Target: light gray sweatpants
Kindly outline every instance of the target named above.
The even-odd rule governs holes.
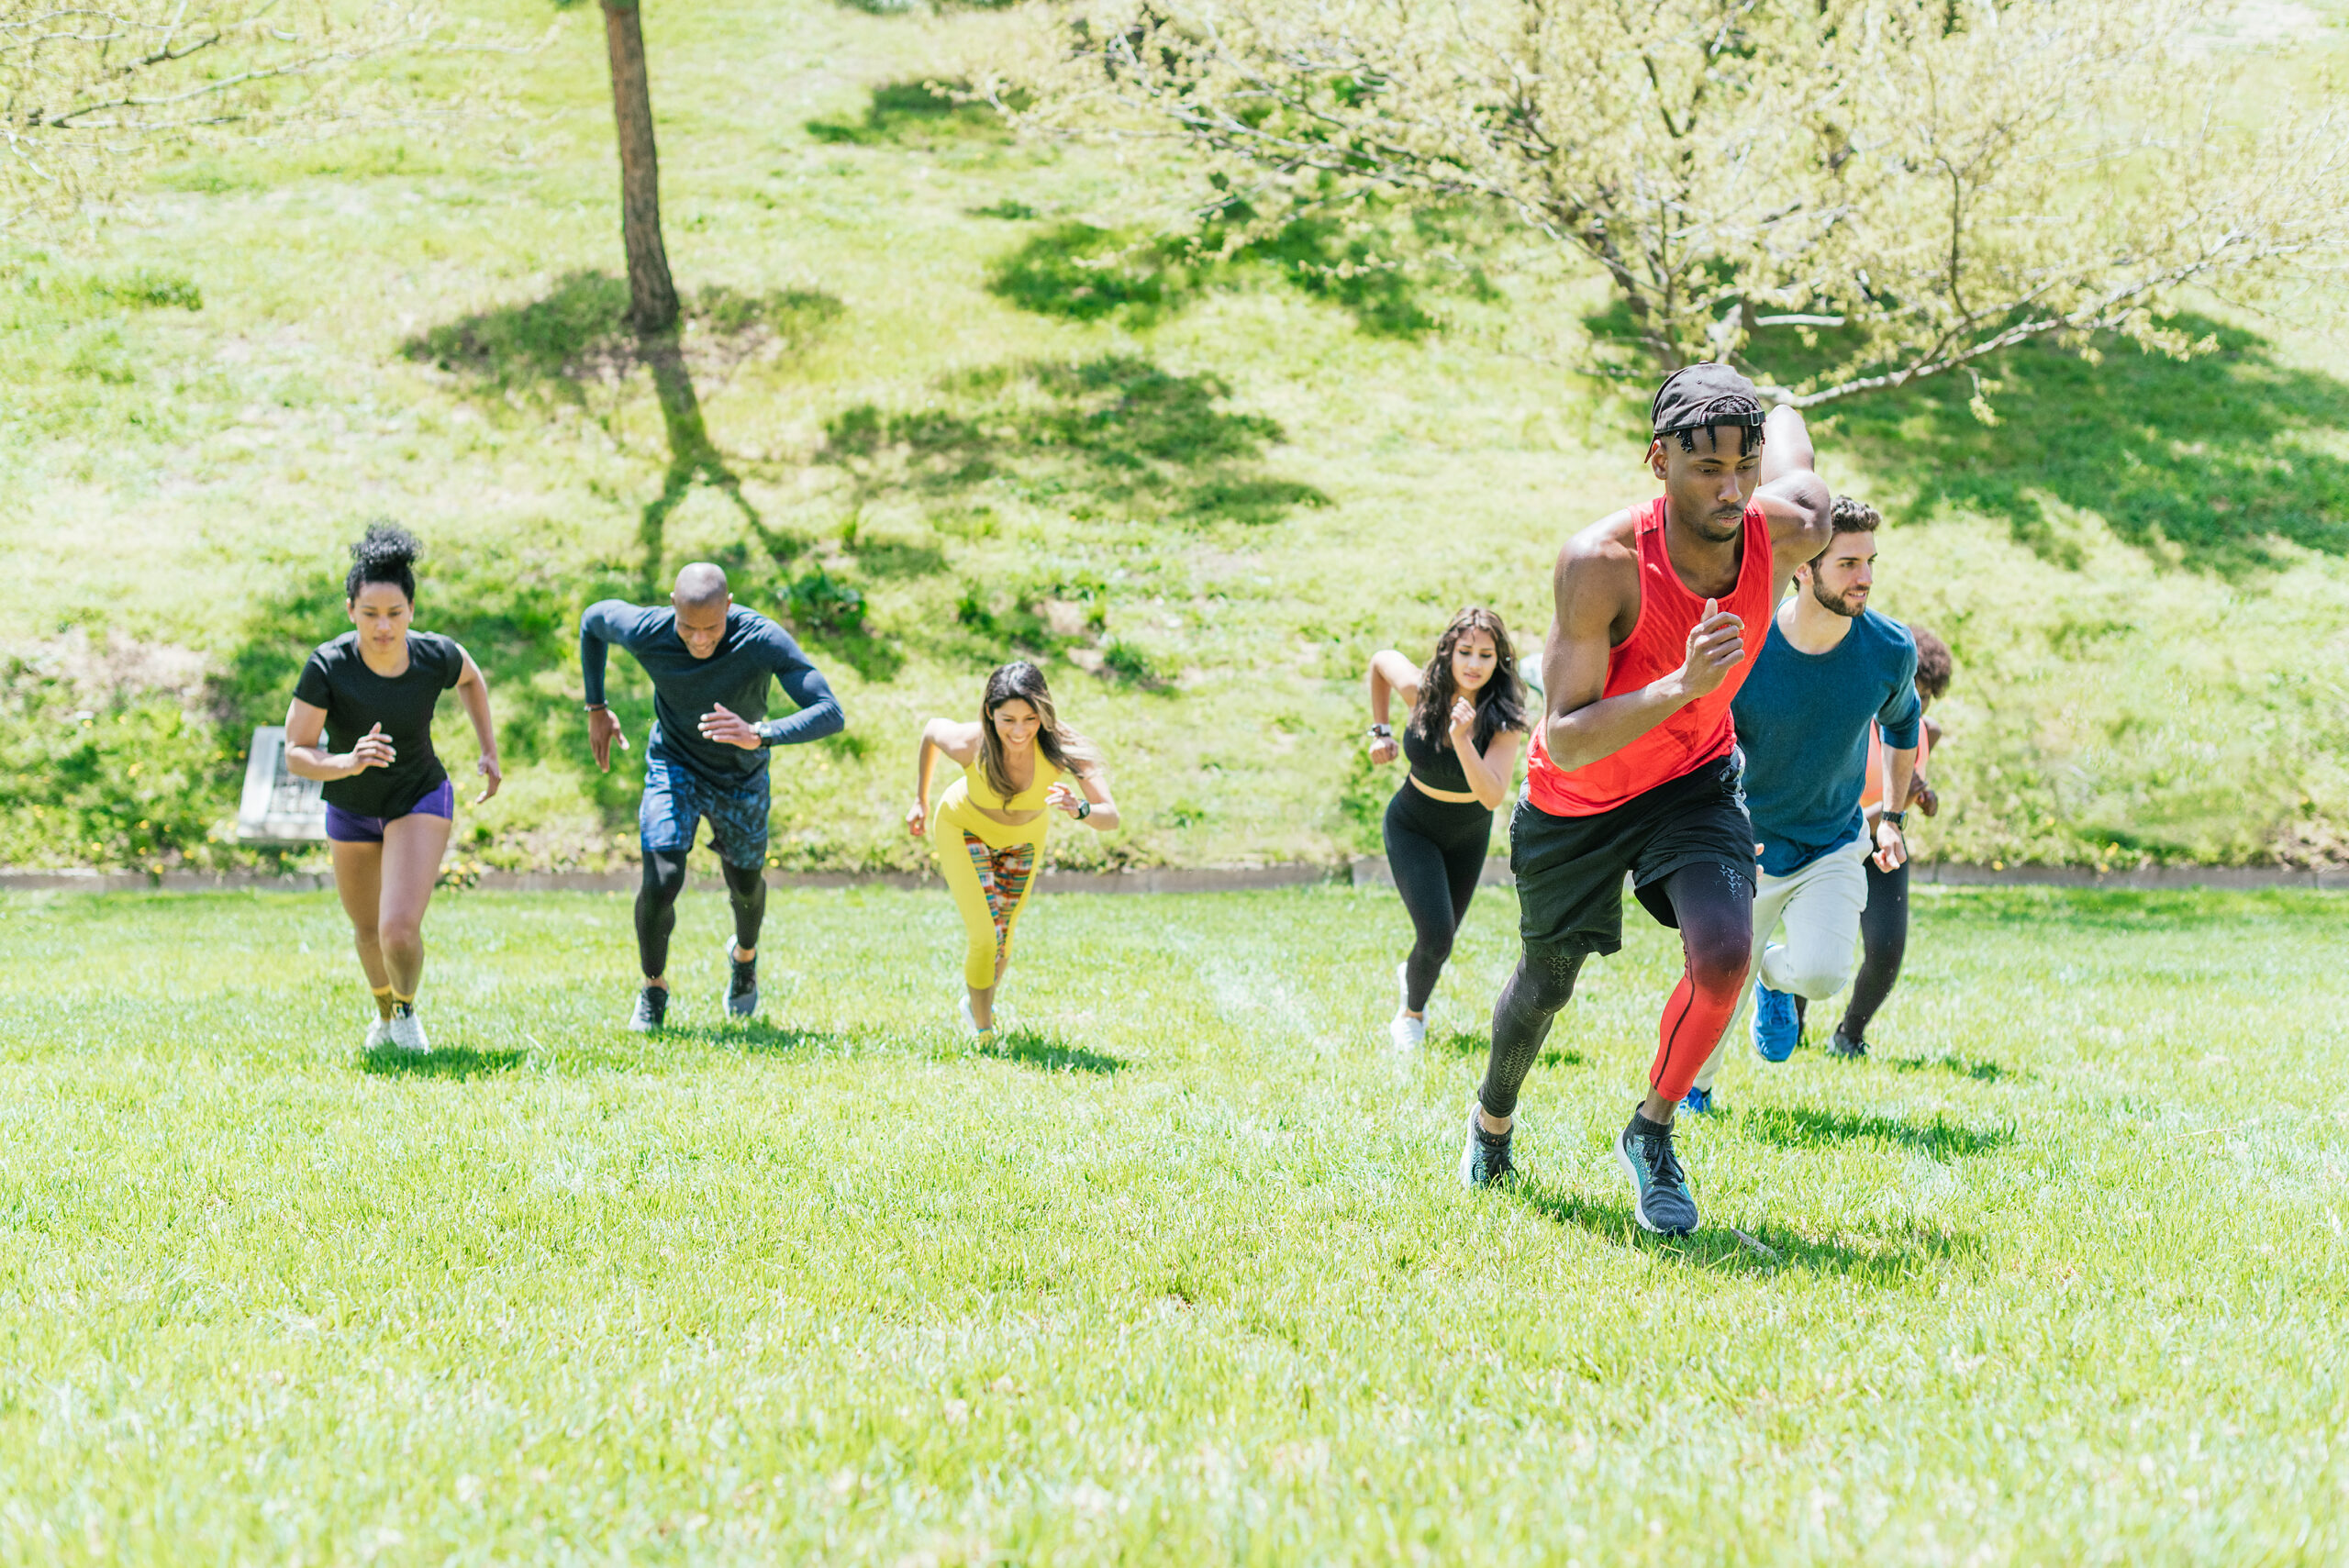
[[[1874,849],[1865,836],[1784,877],[1758,872],[1753,910],[1754,951],[1751,974],[1767,987],[1820,1002],[1834,995],[1847,984],[1857,968],[1860,919],[1867,901],[1866,859]],[[1709,1091],[1732,1040],[1740,1037],[1753,1003],[1750,984],[1715,1049],[1694,1080],[1696,1087]],[[1770,940],[1783,921],[1785,940]]]

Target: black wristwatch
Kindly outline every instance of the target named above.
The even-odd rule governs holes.
[[[1386,723],[1374,723],[1369,728],[1368,734],[1375,739],[1393,739],[1393,733],[1390,725]]]
[[[1900,811],[1887,811],[1882,814],[1882,820],[1887,822],[1905,834],[1905,823],[1906,810]]]

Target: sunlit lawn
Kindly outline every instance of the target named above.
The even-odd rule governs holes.
[[[1471,1195],[1455,1185],[1456,1141],[1514,921],[1505,889],[1476,908],[1424,1057],[1398,1061],[1382,1040],[1404,920],[1390,895],[1315,888],[1271,895],[1041,900],[1007,994],[1024,1031],[983,1055],[948,1029],[958,939],[942,893],[778,893],[758,1026],[717,1025],[721,901],[690,895],[679,935],[680,1031],[650,1042],[622,1032],[630,967],[625,897],[445,895],[430,917],[432,1058],[411,1069],[357,1056],[364,1002],[328,895],[0,901],[0,1560],[233,1562],[587,1561],[2340,1562],[2349,1547],[2343,1364],[2349,1124],[2334,1091],[2349,905],[2322,896],[1926,893],[1907,977],[1866,1064],[1736,1062],[1717,1115],[1685,1139],[1708,1224],[1685,1243],[1636,1234],[1606,1143],[1629,1109],[1673,949],[1634,912],[1629,952],[1594,970],[1525,1098],[1520,1190]]]

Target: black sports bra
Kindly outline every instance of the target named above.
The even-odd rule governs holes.
[[[1453,794],[1473,794],[1460,759],[1447,739],[1441,746],[1422,736],[1408,723],[1401,733],[1401,745],[1412,776],[1430,788]]]

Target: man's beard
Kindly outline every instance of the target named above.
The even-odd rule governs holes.
[[[1811,585],[1812,595],[1817,603],[1831,613],[1845,618],[1854,618],[1865,610],[1865,601],[1857,605],[1849,605],[1846,596],[1830,596],[1815,579]]]

